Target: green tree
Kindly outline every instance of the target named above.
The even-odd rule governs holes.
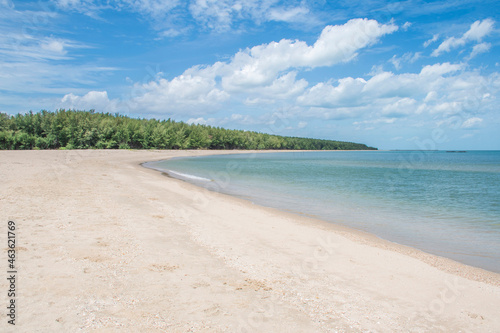
[[[58,148],[77,149],[99,148],[104,149],[117,148],[126,149],[130,148],[141,149],[260,149],[315,149],[319,150],[352,149],[375,149],[362,144],[347,142],[306,138],[287,137],[247,131],[227,129],[196,124],[188,124],[171,120],[141,119],[133,119],[119,114],[97,113],[93,110],[89,111],[81,111],[60,109],[53,112],[43,110],[37,113],[30,112],[11,116],[0,112],[0,149],[54,149]]]

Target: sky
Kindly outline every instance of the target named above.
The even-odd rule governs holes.
[[[360,0],[340,1],[310,0],[297,1],[261,0],[103,0],[0,1],[0,112],[13,114],[44,110],[71,109],[118,113],[136,118],[166,119],[282,135],[359,142],[382,149],[477,149],[500,150],[500,32],[499,28],[500,4],[497,0],[399,1]]]

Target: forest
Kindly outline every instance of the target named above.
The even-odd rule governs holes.
[[[61,109],[54,112],[44,110],[36,113],[30,112],[24,114],[10,115],[0,112],[0,149],[4,150],[57,149],[246,149],[317,150],[377,150],[362,144],[329,140],[281,136],[242,130],[233,130],[197,124],[189,124],[172,120],[138,119],[116,114],[94,112],[94,110],[87,111],[67,110]]]

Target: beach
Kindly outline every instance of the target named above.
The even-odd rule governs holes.
[[[175,157],[239,152],[235,151],[205,151],[59,150],[55,151],[0,151],[0,204],[3,229],[0,233],[4,251],[3,270],[6,277],[1,279],[0,287],[5,311],[11,299],[15,299],[15,326],[8,323],[9,317],[3,316],[0,329],[7,332],[86,331],[217,332],[500,332],[500,275],[382,240],[372,235],[310,218],[255,205],[248,201],[206,190],[143,167],[141,163]],[[15,298],[8,296],[8,221],[15,221],[16,258]]]

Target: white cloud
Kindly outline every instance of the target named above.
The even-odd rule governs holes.
[[[401,27],[403,31],[406,31],[411,27],[412,23],[410,22],[405,22],[402,27]]]
[[[67,54],[69,50],[78,49],[89,48],[89,46],[82,43],[60,38],[36,36],[24,33],[16,33],[7,31],[0,35],[0,61],[2,60],[11,62],[14,61],[53,60],[65,60],[73,58]]]
[[[433,37],[425,42],[424,42],[423,46],[426,47],[427,47],[431,44],[437,41],[439,37],[439,34],[434,34]]]
[[[346,78],[330,83],[321,82],[307,89],[297,99],[297,105],[310,108],[304,115],[329,118],[353,118],[361,115],[384,119],[416,117],[424,113],[438,119],[451,117],[457,114],[471,114],[495,110],[496,106],[492,97],[497,95],[500,90],[500,77],[495,73],[485,77],[476,72],[467,72],[463,64],[454,64],[444,63],[424,66],[419,73],[405,73],[397,75],[389,72],[379,72],[369,79],[359,78]]]
[[[121,0],[109,1],[87,0],[53,0],[60,10],[75,11],[97,19],[101,16],[104,10],[110,10],[121,11],[126,10],[139,13],[148,18],[153,28],[159,32],[160,37],[174,37],[189,30],[189,26],[193,24],[218,32],[223,32],[233,29],[238,30],[244,21],[251,21],[256,24],[270,21],[310,23],[318,24],[315,16],[304,3],[298,6],[283,6],[279,0],[193,0],[189,1],[173,0]],[[186,22],[187,16],[191,16],[191,24]]]
[[[483,120],[482,118],[474,117],[472,118],[470,118],[464,121],[461,127],[462,128],[466,129],[470,129],[475,128],[483,122]]]
[[[394,65],[395,69],[397,69],[397,70],[401,69],[401,58],[397,58],[395,54],[389,61],[390,62]]]
[[[432,56],[436,57],[442,54],[443,53],[448,52],[452,49],[466,44],[466,40],[462,38],[460,38],[450,37],[440,44],[438,48],[432,52]]]
[[[236,114],[238,113],[222,118],[209,118],[205,119],[204,117],[192,118],[187,121],[188,124],[198,124],[216,126],[223,126],[229,124],[229,123],[241,125],[249,125],[262,124],[264,121],[254,119],[251,115]]]
[[[199,117],[197,118],[191,118],[186,121],[187,124],[195,124],[208,125],[217,123],[215,118],[211,118],[205,119],[203,117]]]
[[[449,115],[451,115],[459,112],[463,104],[457,101],[447,101],[445,102],[440,103],[433,105],[435,106],[428,106],[428,110],[431,114],[434,113]]]
[[[42,43],[41,44],[41,48],[50,52],[58,53],[63,54],[65,53],[64,47],[64,43],[60,41],[56,40],[49,40]]]
[[[62,95],[68,93],[68,87],[81,87],[71,90],[75,93],[84,93],[89,90],[96,89],[96,84],[103,75],[114,70],[113,68],[70,62],[80,55],[76,51],[91,48],[91,46],[79,41],[52,36],[45,36],[46,32],[54,28],[53,23],[59,20],[57,12],[51,11],[43,3],[31,10],[22,10],[11,7],[3,8],[0,12],[0,28],[2,32],[0,36],[0,90],[8,92],[10,96],[16,96],[19,100],[18,104],[22,105],[26,102],[18,96],[24,94],[33,95],[37,93]]]
[[[309,14],[309,9],[302,7],[296,7],[287,9],[283,8],[276,8],[269,11],[268,17],[270,20],[277,21],[290,22],[303,21],[306,15]]]
[[[232,114],[229,119],[231,122],[235,122],[239,124],[255,124],[256,122],[254,118],[252,116],[248,115],[236,114]]]
[[[169,38],[176,37],[183,34],[188,30],[184,29],[180,29],[168,28],[159,32],[159,34],[160,37],[165,37]]]
[[[416,100],[411,98],[406,97],[396,101],[393,103],[389,103],[384,106],[382,110],[381,114],[386,117],[396,117],[394,118],[406,116],[415,113],[417,102]]]
[[[455,64],[445,63],[439,64],[440,63],[432,65],[427,65],[423,67],[420,74],[423,76],[441,76],[445,74],[452,73],[460,70],[464,68],[464,65],[460,64]]]
[[[471,25],[470,29],[459,38],[451,37],[442,42],[437,49],[432,52],[432,56],[436,57],[455,48],[462,46],[471,41],[480,42],[482,39],[493,31],[494,21],[490,19],[486,19],[482,21],[478,20]]]
[[[300,115],[301,117],[316,118],[328,120],[340,120],[356,118],[366,114],[368,110],[365,106],[359,106],[355,107],[341,107],[335,108],[313,107],[303,110]]]
[[[109,1],[91,0],[52,0],[60,10],[71,11],[77,12],[99,20],[103,19],[103,12],[107,10],[122,11],[126,10],[138,13],[148,18],[153,28],[160,31],[172,29],[172,19],[177,17],[172,12],[179,7],[184,8],[186,3],[179,0],[113,0]],[[182,31],[181,28],[176,30]]]
[[[482,42],[484,43],[477,44],[474,46],[472,51],[468,59],[472,59],[473,58],[479,54],[484,53],[489,51],[491,47],[491,45],[490,43]]]
[[[350,77],[339,79],[337,87],[327,83],[319,83],[308,89],[303,95],[299,96],[297,100],[300,105],[327,108],[352,107],[364,104],[364,101],[360,98],[367,83],[364,79],[360,78],[355,79]]]
[[[81,13],[90,17],[97,18],[99,17],[99,14],[103,9],[110,8],[110,4],[102,4],[98,1],[92,0],[52,0],[61,10],[73,11]]]
[[[428,92],[424,100],[425,104],[426,103],[432,102],[437,100],[438,96],[437,92],[435,91],[432,91]]]
[[[494,21],[490,19],[486,19],[482,21],[476,21],[472,24],[470,28],[462,37],[466,40],[473,40],[477,42],[481,41],[482,38],[489,34],[490,34],[493,29],[494,23]]]
[[[69,59],[69,57],[66,57],[69,48],[87,48],[87,46],[74,42],[67,40],[61,39],[51,38],[45,38],[40,41],[38,46],[32,50],[35,52],[34,57],[49,58],[54,60]]]
[[[173,9],[183,3],[179,0],[123,0],[123,2],[127,4],[134,10],[140,13],[156,18],[163,18],[167,14]]]
[[[398,57],[395,55],[388,61],[393,64],[395,68],[395,69],[399,70],[402,68],[402,64],[405,63],[409,63],[411,64],[421,58],[421,53],[419,52],[414,53],[412,52],[406,52],[402,57]]]
[[[253,100],[252,104],[256,104],[259,100],[265,103],[269,102],[271,100],[286,100],[295,97],[303,92],[309,84],[305,79],[296,80],[297,72],[293,71],[276,78],[271,84],[246,89],[243,93],[253,96],[258,96],[258,100],[248,99],[249,101]]]
[[[229,90],[240,89],[271,84],[279,73],[290,68],[299,68],[304,67],[313,68],[321,66],[331,66],[338,63],[353,60],[359,50],[376,43],[381,36],[397,31],[398,27],[392,24],[383,25],[373,20],[361,19],[353,19],[343,25],[329,26],[325,27],[316,42],[311,47],[302,41],[284,39],[278,42],[260,45],[237,53],[225,68],[227,74],[223,76],[222,83],[224,88]]]
[[[215,81],[209,78],[201,76],[181,75],[169,81],[163,78],[142,85],[138,84],[134,87],[136,91],[143,92],[130,100],[129,105],[132,109],[179,114],[203,114],[212,111],[213,108],[228,99],[229,95],[223,91],[215,87]]]
[[[66,94],[68,91],[68,86],[96,86],[102,78],[102,76],[117,69],[114,68],[99,67],[86,65],[62,64],[55,64],[45,59],[28,59],[21,61],[15,61],[11,62],[5,61],[0,61],[0,89],[8,92],[12,94],[20,93],[21,94],[25,93]],[[88,91],[88,89],[83,88],[79,88],[78,91]]]
[[[305,22],[307,23],[315,21],[315,15],[303,4],[296,7],[283,7],[278,0],[193,0],[189,5],[189,10],[194,19],[200,24],[212,30],[219,31],[225,31],[239,27],[234,27],[236,21],[246,20],[250,20],[258,24],[269,21],[292,22]]]
[[[61,100],[58,107],[63,108],[69,109],[86,110],[94,109],[100,112],[116,112],[118,109],[118,100],[110,100],[106,91],[91,91],[86,94],[82,96],[75,95],[72,93],[65,95]]]
[[[233,17],[247,10],[246,2],[233,4],[235,3],[233,1],[221,0],[195,0],[189,5],[189,9],[193,17],[207,27],[219,31],[226,30],[230,28],[233,22]]]
[[[190,114],[204,114],[229,99],[230,94],[243,95],[248,103],[267,103],[271,100],[287,100],[302,93],[309,83],[303,79],[296,80],[296,69],[329,66],[352,59],[359,50],[373,44],[382,36],[398,30],[394,24],[384,25],[373,20],[355,19],[343,25],[325,27],[316,42],[311,47],[302,41],[283,40],[260,45],[236,53],[229,62],[217,62],[210,66],[194,66],[172,80],[160,79],[134,87],[135,92],[130,104],[157,112],[178,110]]]

